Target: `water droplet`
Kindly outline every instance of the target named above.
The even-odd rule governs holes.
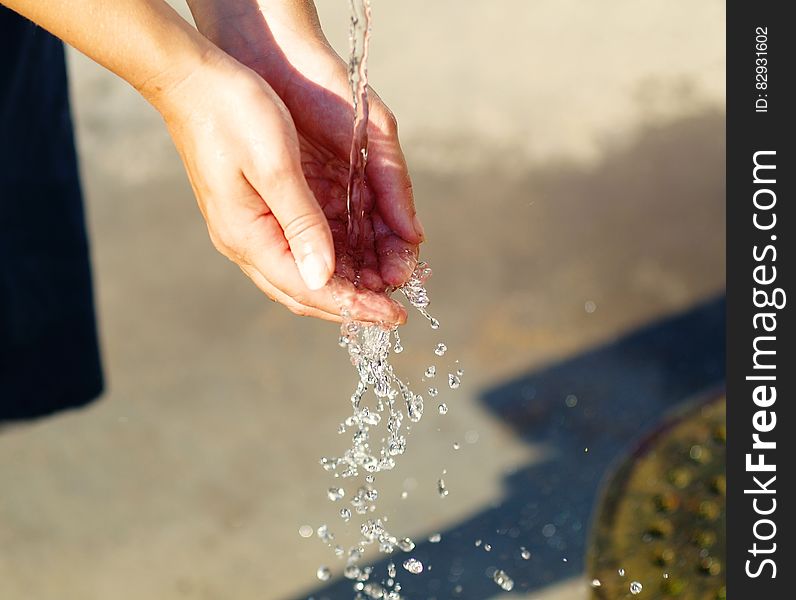
[[[458,442],[454,442],[452,446],[454,450],[459,450],[461,446],[460,445]]]
[[[318,527],[316,532],[318,537],[325,543],[329,544],[333,541],[335,537],[333,533],[329,531],[327,525],[324,524]]]
[[[461,382],[459,377],[453,374],[449,374],[448,377],[448,383],[450,388],[452,389],[456,389],[460,387]]]
[[[404,552],[411,552],[415,547],[415,543],[409,538],[407,537],[397,541],[397,547]]]
[[[398,333],[397,330],[394,333],[395,341],[393,347],[393,351],[397,354],[401,353],[404,349],[401,343],[401,341]]]
[[[492,548],[491,544],[487,544],[489,543],[485,544],[484,545],[484,550],[487,552],[491,552]]]
[[[387,570],[389,578],[395,578],[397,574],[396,567],[394,563],[390,562],[387,566]]]
[[[521,547],[521,557],[525,560],[529,560],[531,557],[531,553],[525,547]]]
[[[360,568],[355,565],[351,564],[346,566],[344,570],[344,576],[348,579],[356,579],[360,576],[362,572]]]
[[[547,523],[542,529],[542,533],[544,537],[549,538],[551,537],[555,534],[556,530],[556,526],[551,523]]]
[[[437,388],[435,387],[431,387],[429,388],[428,389],[428,393],[430,397],[436,397],[438,394],[439,393]]]
[[[637,581],[633,581],[630,585],[630,590],[631,594],[636,595],[642,592],[643,587],[641,583]]]
[[[332,501],[338,501],[344,497],[345,493],[344,488],[339,488],[333,487],[328,489],[327,494],[328,498]]]
[[[424,376],[429,379],[435,377],[436,373],[436,366],[432,365],[428,367],[427,368],[424,373]]]
[[[619,568],[617,572],[620,577],[624,577],[625,575],[625,569],[623,568]]]
[[[407,491],[403,491],[401,494],[401,498],[404,499],[406,499],[408,497],[408,493]]]
[[[423,398],[419,395],[413,395],[407,402],[407,415],[410,421],[417,422],[422,418],[423,412]]]
[[[447,404],[443,403],[439,404],[438,409],[440,415],[446,415],[448,412],[448,408]]]
[[[423,567],[422,563],[418,560],[414,558],[408,558],[403,564],[404,569],[413,574],[419,574],[423,571]]]
[[[595,579],[592,580],[591,585],[594,589],[595,588],[601,587],[601,582],[600,580],[595,578]]]
[[[430,320],[430,325],[432,329],[436,330],[440,328],[440,323],[437,319],[432,317]]]
[[[331,572],[329,568],[325,566],[320,566],[317,570],[316,574],[318,579],[322,581],[328,581],[331,577]]]
[[[350,520],[352,515],[351,511],[347,508],[342,508],[339,513],[342,519],[346,522]]]
[[[493,575],[493,579],[497,585],[506,591],[511,591],[514,586],[514,582],[508,575],[505,571],[501,570],[497,570]]]
[[[478,547],[482,544],[482,540],[481,539],[477,539],[474,544],[477,548]]]
[[[595,312],[597,308],[597,307],[596,303],[590,300],[585,303],[584,307],[586,312],[590,314]]]
[[[440,542],[442,538],[441,534],[437,533],[436,533],[434,534],[433,534],[428,538],[430,543],[438,543]]]
[[[449,492],[446,486],[444,479],[440,478],[438,481],[438,486],[437,484],[439,496],[443,498],[447,496]]]
[[[438,343],[434,350],[434,353],[438,356],[442,356],[446,353],[447,349],[447,346],[443,343]]]
[[[313,529],[311,526],[307,525],[303,525],[301,526],[300,526],[298,531],[300,536],[303,538],[308,538],[312,536],[313,534]]]
[[[572,408],[576,406],[578,402],[578,400],[577,396],[570,394],[565,399],[565,403],[567,407]]]

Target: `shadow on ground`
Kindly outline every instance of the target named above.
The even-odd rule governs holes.
[[[492,597],[500,591],[490,576],[497,569],[503,569],[513,578],[515,591],[528,593],[583,573],[589,522],[603,476],[636,439],[659,421],[670,410],[698,394],[720,385],[724,381],[725,301],[722,297],[638,330],[617,341],[487,391],[482,397],[484,404],[526,442],[547,449],[547,459],[507,475],[503,501],[442,533],[441,543],[420,542],[411,554],[431,569],[416,577],[402,571],[398,577],[409,598],[440,599],[455,597],[477,600]],[[343,579],[308,595],[318,600],[352,598],[352,582]],[[386,572],[386,560],[376,565],[377,582]],[[521,546],[531,552],[530,560],[521,557]],[[395,555],[395,563],[403,562],[410,554]]]

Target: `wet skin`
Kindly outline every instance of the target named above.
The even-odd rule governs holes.
[[[231,112],[223,122],[213,122],[213,108],[203,109],[185,125],[171,125],[175,140],[182,139],[186,129],[200,133],[187,151],[181,151],[200,205],[208,221],[212,239],[221,252],[236,262],[265,293],[297,313],[339,321],[341,304],[349,305],[352,318],[398,324],[407,317],[403,308],[384,294],[407,280],[416,264],[423,231],[415,212],[409,175],[398,139],[396,120],[378,96],[370,91],[369,149],[366,174],[364,240],[361,251],[349,248],[347,232],[347,186],[353,110],[345,62],[333,51],[321,31],[313,5],[304,1],[189,0],[199,30],[215,44],[259,76],[260,82],[247,81],[248,90],[229,97]],[[235,155],[235,133],[248,139],[249,157],[244,159],[243,175],[215,182],[189,160],[192,155],[224,150],[222,160]],[[325,261],[335,263],[335,278],[321,289],[310,290],[296,268],[306,245],[323,254]],[[284,217],[279,212],[297,198],[304,207],[300,216]],[[307,208],[307,188],[319,209],[317,213]]]

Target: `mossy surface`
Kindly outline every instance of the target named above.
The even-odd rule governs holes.
[[[709,403],[693,407],[675,416],[642,442],[633,454],[622,463],[606,485],[594,523],[588,560],[590,577],[595,580],[592,595],[593,600],[651,599],[704,600],[722,600],[726,598],[725,568],[726,534],[725,514],[726,500],[725,458],[726,450],[726,400],[722,397]],[[637,594],[630,593],[631,582],[640,582],[644,588]]]

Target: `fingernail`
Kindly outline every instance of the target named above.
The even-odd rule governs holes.
[[[298,269],[305,283],[310,290],[317,290],[322,288],[327,282],[330,276],[330,270],[328,265],[322,256],[317,253],[312,252],[297,262]]]
[[[423,240],[425,239],[425,232],[422,224],[417,214],[416,213],[413,219],[413,224],[415,231],[419,237]]]

